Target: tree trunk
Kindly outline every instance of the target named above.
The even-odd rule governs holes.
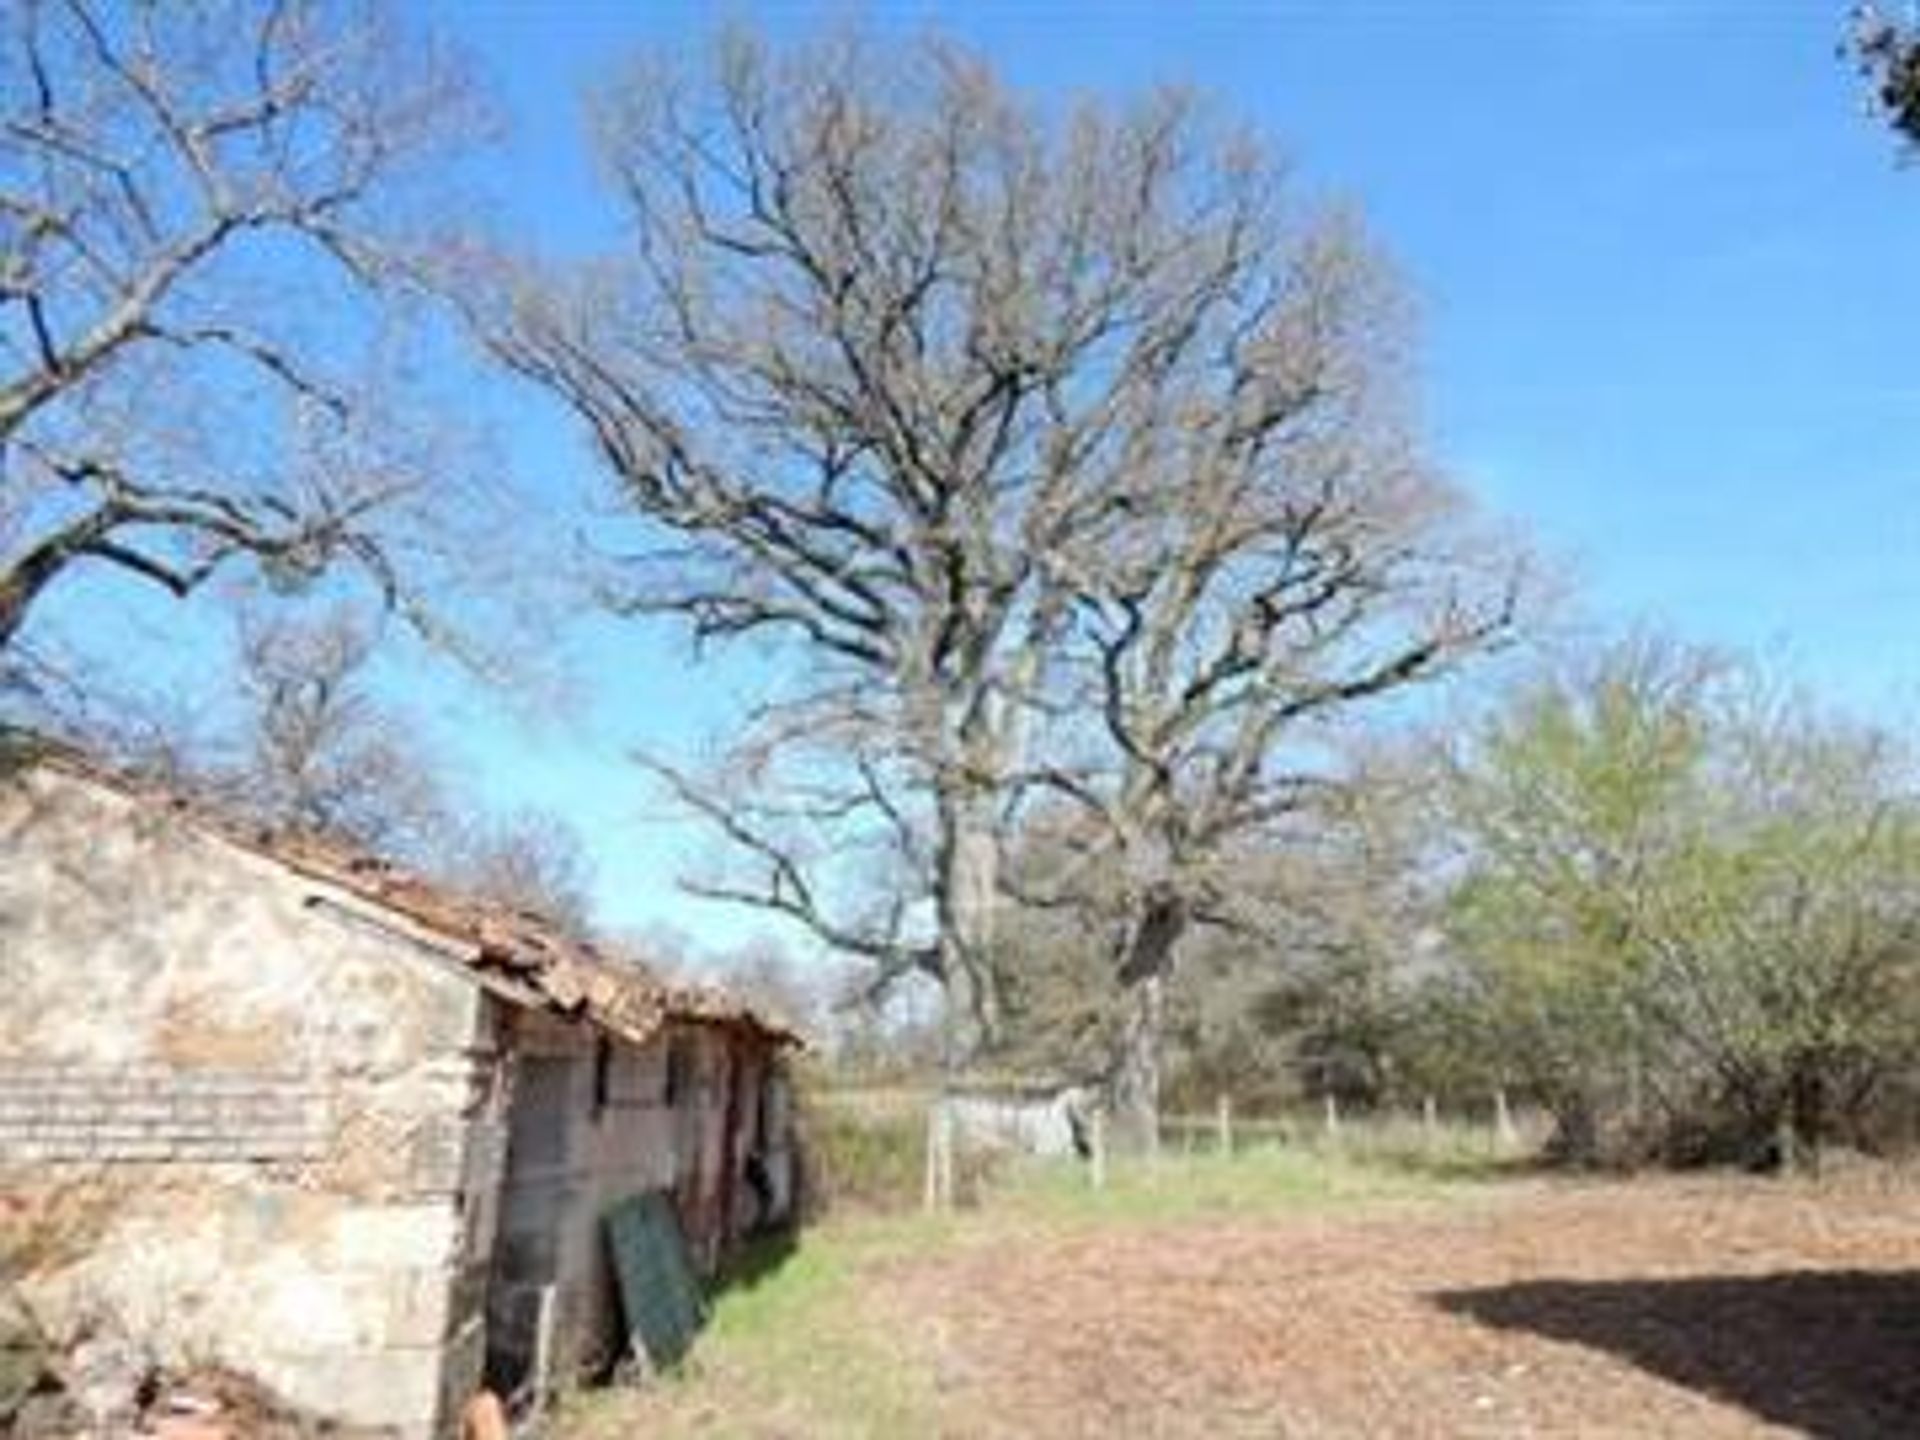
[[[1110,1106],[1113,1116],[1112,1137],[1115,1148],[1127,1154],[1150,1154],[1157,1142],[1161,1081],[1160,1045],[1163,1026],[1163,980],[1157,973],[1137,982],[1127,994],[1127,1010],[1110,1084]]]
[[[971,791],[939,797],[941,840],[937,858],[936,893],[939,928],[938,944],[946,1006],[944,1063],[949,1075],[966,1069],[999,1037],[1000,1025],[998,994],[992,971],[991,947],[997,896],[999,848],[996,811],[990,792]]]
[[[1550,1106],[1554,1121],[1554,1130],[1546,1146],[1547,1153],[1562,1164],[1578,1168],[1591,1168],[1600,1164],[1601,1156],[1599,1119],[1590,1096],[1582,1091],[1558,1097]]]
[[[1783,1129],[1782,1169],[1789,1173],[1819,1174],[1820,1149],[1826,1126],[1826,1080],[1817,1065],[1803,1065],[1795,1068],[1789,1082],[1788,1123]]]
[[[1127,1006],[1109,1083],[1116,1147],[1130,1153],[1149,1153],[1157,1142],[1161,1081],[1161,1054],[1164,1026],[1164,984],[1173,967],[1177,945],[1188,924],[1186,907],[1178,898],[1162,895],[1151,900],[1124,933],[1117,973]]]

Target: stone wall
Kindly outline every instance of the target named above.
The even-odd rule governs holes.
[[[433,1434],[480,1377],[485,1285],[502,1153],[505,1094],[497,1009],[445,955],[382,926],[280,866],[189,826],[176,814],[63,775],[31,770],[0,789],[0,1186],[89,1186],[115,1199],[85,1258],[30,1278],[34,1302],[56,1325],[110,1311],[166,1358],[214,1358],[254,1374],[298,1405],[411,1437]]]

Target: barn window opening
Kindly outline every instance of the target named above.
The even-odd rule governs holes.
[[[602,1034],[596,1039],[593,1066],[592,1116],[597,1121],[602,1117],[610,1102],[612,1059],[612,1048],[609,1038]]]
[[[665,1104],[672,1106],[687,1096],[692,1080],[692,1054],[685,1035],[673,1035],[668,1044],[665,1091]]]

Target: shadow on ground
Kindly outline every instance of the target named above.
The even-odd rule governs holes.
[[[797,1227],[783,1227],[775,1231],[757,1236],[747,1242],[738,1253],[725,1262],[706,1288],[706,1299],[711,1303],[728,1292],[754,1289],[777,1274],[798,1250],[800,1237]]]
[[[1749,1411],[1761,1419],[1830,1440],[1878,1440],[1882,1437],[1920,1434],[1920,1272],[1808,1271],[1751,1276],[1578,1282],[1549,1280],[1442,1293],[1432,1297],[1442,1309],[1494,1327],[1591,1347],[1628,1360],[1648,1372]]]

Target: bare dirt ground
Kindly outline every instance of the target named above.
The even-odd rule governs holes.
[[[616,1400],[584,1434],[969,1437],[1728,1436],[1803,1434],[1843,1440],[1920,1435],[1920,1188],[1911,1177],[1873,1172],[1817,1184],[1719,1179],[1576,1183],[1521,1181],[1474,1187],[1468,1195],[1351,1210],[1066,1224],[984,1215],[934,1242],[863,1251],[821,1303],[806,1359],[788,1353],[771,1387],[763,1361],[716,1345],[713,1367],[661,1392]],[[913,1398],[876,1410],[866,1400],[877,1367]],[[813,1328],[798,1310],[779,1329]]]
[[[1362,1218],[1298,1217],[1269,1222],[1128,1228],[1023,1241],[1019,1236],[889,1263],[864,1297],[876,1317],[926,1353],[954,1434],[1081,1436],[1298,1436],[1737,1435],[1800,1433],[1830,1437],[1920,1436],[1920,1193],[1901,1185],[1782,1187],[1756,1180],[1527,1187],[1478,1204]]]

